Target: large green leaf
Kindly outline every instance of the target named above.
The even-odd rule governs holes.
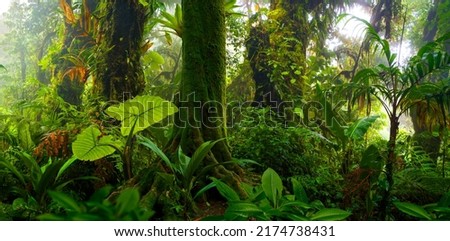
[[[191,180],[198,168],[200,167],[203,160],[217,142],[223,141],[223,139],[218,139],[220,140],[212,141],[214,142],[208,141],[203,143],[195,151],[187,165],[188,166],[185,166],[183,171],[185,176],[186,180]]]
[[[99,129],[94,126],[90,126],[77,136],[76,141],[72,145],[72,150],[74,154],[79,160],[88,161],[94,161],[109,155],[115,152],[117,147],[118,148],[122,144],[118,141],[114,141],[112,136],[105,136],[101,137],[101,133]]]
[[[311,220],[324,221],[334,221],[343,220],[349,216],[351,215],[351,213],[340,209],[333,208],[329,208],[327,209],[322,209],[320,210],[311,217]]]
[[[394,205],[401,211],[409,215],[420,219],[431,220],[432,220],[432,218],[428,212],[425,209],[420,206],[411,203],[401,202],[394,202]]]
[[[169,12],[163,11],[161,13],[161,18],[157,19],[157,21],[165,27],[171,29],[171,31],[170,32],[180,37],[181,39],[183,31],[183,26],[182,11],[181,7],[178,3],[175,8],[175,12],[172,16]]]
[[[291,180],[293,187],[293,189],[295,197],[296,200],[299,201],[306,203],[309,203],[309,200],[307,195],[306,192],[301,184],[297,179],[293,178]]]
[[[79,160],[74,156],[72,156],[69,160],[65,161],[61,168],[59,170],[56,178],[59,178],[73,163],[77,160]]]
[[[155,71],[159,69],[160,69],[161,65],[163,65],[165,62],[164,58],[158,53],[154,51],[148,51],[144,56],[143,58],[146,64],[148,64],[150,69]]]
[[[124,214],[128,213],[134,210],[139,208],[139,204],[140,196],[138,190],[134,188],[130,188],[123,191],[122,192],[117,199],[117,214],[119,217]]]
[[[228,209],[225,211],[228,212],[242,214],[246,216],[250,216],[253,214],[261,214],[263,211],[255,204],[242,201],[239,201],[235,202],[230,202],[229,205]]]
[[[143,145],[151,150],[161,158],[165,163],[172,171],[173,173],[174,169],[173,164],[160,148],[152,141],[144,136],[138,135],[138,139],[139,143]]]
[[[357,140],[361,140],[372,125],[379,117],[380,116],[370,116],[361,119],[352,124],[345,132],[345,135],[351,139]]]
[[[282,195],[283,187],[282,181],[278,174],[273,170],[273,169],[269,168],[263,173],[262,178],[262,187],[265,194],[268,200],[270,201],[274,208],[277,208]]]
[[[34,144],[32,140],[31,134],[30,131],[30,126],[29,122],[23,120],[19,122],[17,127],[18,131],[18,138],[20,146],[25,150],[30,150],[33,148]]]
[[[152,125],[161,121],[167,117],[177,112],[177,108],[174,104],[159,97],[155,96],[143,95],[145,96],[139,96],[118,105],[109,107],[106,111],[107,114],[116,119],[122,121],[121,128],[121,132],[123,136],[135,135],[136,133],[146,129]]]
[[[240,199],[238,194],[233,189],[223,182],[215,178],[212,178],[213,182],[215,185],[220,194],[224,197],[229,201],[239,201]]]

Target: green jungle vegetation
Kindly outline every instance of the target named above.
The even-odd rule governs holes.
[[[12,0],[1,18],[0,89],[0,220],[450,220],[450,77],[450,0],[240,0],[32,0],[26,1]]]

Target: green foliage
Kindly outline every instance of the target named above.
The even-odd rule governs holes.
[[[262,178],[262,188],[266,196],[271,204],[274,208],[278,208],[279,206],[279,202],[282,196],[283,188],[282,180],[274,170],[269,168],[263,173]]]
[[[56,221],[68,220],[69,221],[148,221],[153,216],[154,212],[140,206],[140,196],[137,189],[133,188],[122,190],[115,200],[111,201],[107,196],[111,195],[112,188],[110,185],[97,190],[88,201],[80,202],[65,194],[60,192],[50,191],[49,194],[55,203],[62,207],[65,213],[61,214],[43,214],[38,217],[39,220]]]
[[[158,19],[156,20],[165,27],[170,29],[169,33],[175,34],[181,38],[182,37],[183,29],[183,25],[182,10],[180,5],[176,4],[174,16],[165,11],[162,11],[161,14],[162,18]],[[169,43],[171,42],[170,38],[166,37]]]
[[[116,141],[112,135],[103,135],[97,127],[91,126],[77,136],[77,140],[73,143],[72,148],[74,154],[82,160],[87,160],[94,161],[114,153],[116,150],[120,153],[126,178],[130,178],[133,176],[132,169],[132,154],[133,141],[136,134],[165,119],[177,111],[177,107],[171,103],[159,97],[146,95],[136,97],[118,105],[110,106],[106,111],[107,114],[116,119],[121,121],[121,135],[127,139],[120,141]]]
[[[143,96],[138,96],[121,104],[109,107],[106,111],[107,114],[116,119],[121,121],[121,132],[123,136],[134,135],[139,132],[146,129],[152,125],[161,121],[177,112],[177,107],[173,104],[159,97],[145,95]]]
[[[450,191],[449,193],[444,194],[440,200],[436,203],[429,204],[422,206],[417,205],[412,203],[404,202],[394,202],[394,205],[402,212],[408,215],[416,218],[420,220],[450,220]]]
[[[77,180],[90,180],[95,178],[86,176],[70,178],[65,177],[65,173],[77,160],[76,156],[69,159],[49,158],[42,166],[30,155],[25,152],[12,150],[5,156],[0,156],[0,170],[4,170],[19,181],[17,182],[11,182],[15,185],[8,188],[13,199],[11,209],[5,215],[12,219],[27,220],[33,220],[38,215],[50,209],[48,194],[48,190],[55,190],[62,191],[69,184]]]
[[[345,134],[348,138],[353,140],[360,141],[362,140],[369,129],[373,124],[379,117],[380,116],[368,116],[370,117],[365,117],[354,122],[349,128],[345,130]]]
[[[74,154],[79,160],[88,161],[94,161],[114,153],[114,152],[123,145],[120,141],[114,141],[112,136],[101,136],[102,134],[98,128],[94,126],[90,126],[84,130],[77,137],[76,141],[74,141],[72,145],[72,149]]]
[[[46,164],[42,166],[39,166],[38,162],[30,155],[24,152],[15,151],[13,156],[8,159],[4,158],[0,159],[0,166],[4,167],[20,181],[22,185],[21,189],[18,189],[20,195],[26,198],[28,195],[33,196],[36,201],[41,205],[46,205],[46,199],[47,191],[51,189],[56,190],[60,190],[74,180],[65,180],[61,177],[64,173],[77,159],[74,157],[68,160],[63,160],[57,159],[53,160],[50,158]],[[17,160],[21,161],[28,169],[26,172],[22,172],[13,164]],[[27,192],[28,185],[32,186],[32,192]]]
[[[232,220],[239,221],[256,219],[260,221],[269,220],[289,220],[296,221],[317,220],[326,221],[346,219],[351,213],[337,208],[326,209],[320,201],[307,202],[308,198],[303,188],[298,181],[292,181],[294,195],[288,194],[283,195],[283,187],[281,179],[277,173],[271,169],[267,169],[263,174],[261,180],[261,185],[254,187],[243,184],[248,195],[248,199],[242,200],[238,199],[239,195],[232,189],[220,180],[213,179],[216,187],[219,191],[228,201],[228,207],[225,213],[222,217],[215,217],[215,219],[224,220]],[[208,219],[214,219],[211,217]]]
[[[438,200],[443,195],[450,190],[450,178],[442,178],[437,171],[436,165],[431,165],[424,162],[421,167],[406,168],[395,175],[395,181],[396,185],[394,186],[393,195],[399,199],[409,202],[412,202],[419,205],[423,205]]]
[[[165,62],[165,58],[155,51],[149,51],[144,55],[143,60],[147,65],[150,70],[153,71],[159,70],[161,67]]]
[[[425,209],[417,205],[410,203],[398,202],[394,202],[394,205],[401,211],[407,214],[420,219],[428,220],[432,220],[431,216],[427,213]]]
[[[361,161],[359,167],[368,172],[367,175],[371,176],[370,177],[371,183],[376,183],[382,171],[384,164],[384,160],[377,146],[375,145],[370,145],[364,152],[362,156]],[[361,177],[366,179],[366,176]]]
[[[201,179],[205,177],[209,170],[217,166],[239,163],[255,163],[249,160],[236,160],[216,164],[204,165],[204,160],[215,144],[223,140],[209,141],[205,142],[197,148],[190,158],[183,153],[181,148],[179,148],[172,161],[157,147],[157,145],[147,138],[142,136],[138,136],[139,142],[142,145],[148,148],[158,155],[158,156],[171,171],[174,174],[176,183],[181,189],[185,205],[188,205],[188,208],[195,207],[194,199],[213,187],[215,185],[209,185],[202,188],[198,186]],[[194,196],[192,193],[195,188],[200,189]],[[228,196],[225,193],[228,193],[225,186],[223,195]]]
[[[284,177],[293,176],[303,174],[310,174],[314,172],[314,168],[316,163],[323,161],[324,157],[320,152],[318,148],[325,147],[329,148],[329,141],[316,132],[302,127],[287,127],[278,120],[275,114],[268,109],[263,109],[259,110],[249,109],[242,112],[243,118],[230,132],[229,139],[233,154],[236,158],[253,160],[260,164],[255,170],[262,172],[267,168],[271,168]]]

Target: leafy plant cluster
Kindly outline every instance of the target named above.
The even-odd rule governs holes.
[[[314,167],[322,161],[323,155],[319,154],[320,148],[326,145],[325,141],[316,133],[305,128],[292,128],[281,122],[273,111],[269,109],[250,109],[242,111],[242,119],[232,130],[230,137],[230,142],[234,154],[237,158],[254,160],[260,164],[260,166],[255,167],[257,171],[261,172],[268,168],[272,168],[283,177],[311,174],[315,172]]]
[[[215,218],[218,219],[239,221],[252,220],[264,221],[273,220],[290,220],[297,221],[318,220],[325,221],[342,220],[350,216],[350,213],[336,208],[325,208],[322,202],[318,200],[310,202],[300,182],[294,178],[291,179],[292,187],[292,194],[287,194],[283,195],[285,189],[283,186],[281,178],[274,170],[269,168],[263,174],[261,178],[261,184],[254,187],[244,183],[244,188],[248,194],[248,198],[242,200],[236,192],[230,187],[218,179],[213,179],[213,183],[223,197],[224,196],[228,202],[228,207],[223,216]]]

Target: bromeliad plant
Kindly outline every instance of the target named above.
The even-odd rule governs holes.
[[[242,221],[255,219],[260,221],[275,220],[289,220],[296,221],[319,220],[323,221],[342,220],[347,218],[352,213],[336,208],[325,208],[323,204],[318,200],[310,202],[302,186],[299,181],[293,178],[291,180],[292,184],[293,194],[287,194],[283,195],[284,189],[281,178],[275,171],[269,168],[262,175],[261,185],[254,187],[243,183],[243,187],[248,195],[247,199],[242,200],[236,192],[229,186],[218,179],[212,178],[213,182],[210,186],[215,186],[222,196],[228,200],[228,208],[223,216],[205,218],[213,220],[227,220]]]
[[[106,113],[113,118],[121,121],[121,126],[120,130],[123,138],[118,138],[112,135],[104,135],[97,126],[90,126],[77,136],[76,140],[72,146],[73,153],[79,159],[85,161],[94,161],[102,158],[117,152],[119,153],[123,162],[125,177],[129,179],[133,176],[132,171],[132,154],[134,138],[136,134],[163,120],[177,112],[177,107],[173,104],[159,97],[146,95],[134,98],[118,105],[112,106],[107,109]]]

